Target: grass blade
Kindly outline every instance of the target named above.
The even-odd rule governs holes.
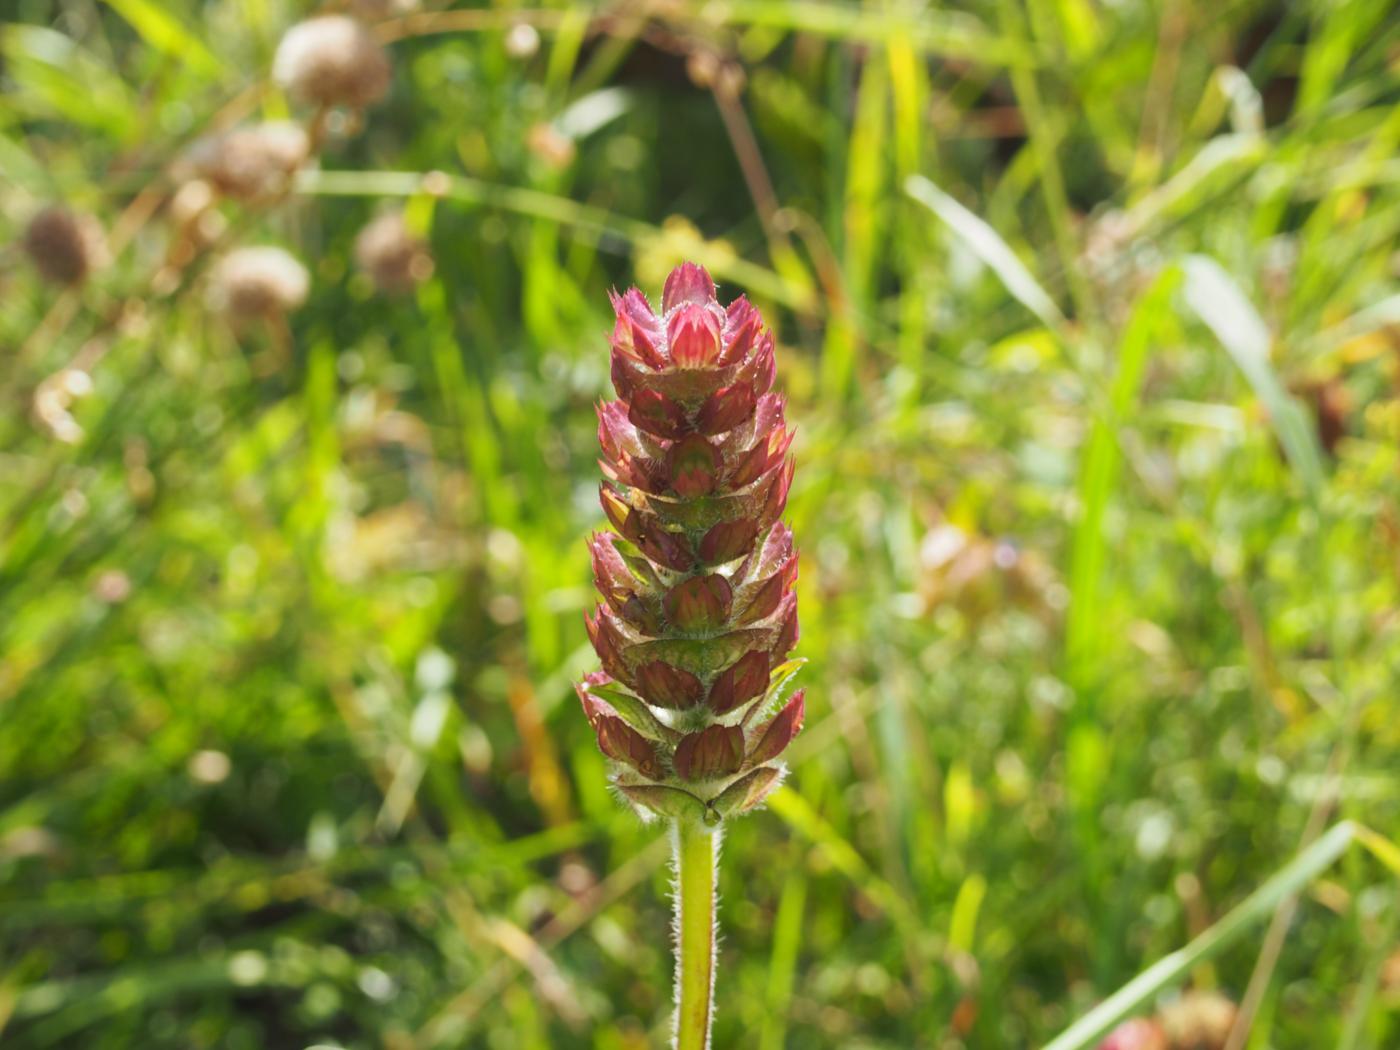
[[[1085,686],[1085,673],[1092,664],[1094,644],[1101,635],[1102,611],[1098,600],[1105,552],[1102,524],[1108,501],[1117,484],[1121,463],[1117,437],[1117,426],[1128,417],[1136,400],[1153,333],[1177,282],[1176,274],[1168,272],[1138,302],[1121,341],[1117,365],[1106,413],[1100,415],[1095,421],[1083,455],[1078,482],[1078,495],[1081,511],[1072,539],[1071,574],[1071,597],[1066,630],[1066,653],[1072,685]]]
[[[1057,306],[1006,242],[988,223],[970,211],[923,176],[915,175],[908,178],[904,184],[906,193],[927,207],[985,264],[992,269],[1011,295],[1025,306],[1048,327],[1056,328],[1064,324],[1064,318]]]
[[[785,881],[773,927],[773,944],[771,952],[767,993],[767,1009],[759,1050],[781,1050],[786,1041],[787,1021],[799,952],[802,940],[807,888],[806,872],[798,867]]]
[[[875,904],[888,913],[894,921],[911,923],[915,927],[921,925],[909,903],[887,882],[874,872],[853,845],[817,813],[802,796],[784,786],[767,798],[767,807],[797,831],[821,848],[832,865]]]
[[[1030,52],[1007,37],[995,34],[971,16],[935,10],[885,11],[865,6],[786,0],[734,0],[723,7],[725,19],[730,24],[787,30],[849,42],[882,43],[904,40],[920,52],[960,57],[985,64],[1004,65],[1030,65]]]
[[[1269,361],[1270,336],[1263,320],[1229,274],[1214,259],[1194,254],[1183,261],[1184,293],[1187,304],[1217,337],[1268,410],[1273,427],[1291,465],[1313,498],[1317,497],[1323,482],[1323,460],[1314,431],[1302,406],[1286,391]]]
[[[1336,825],[1296,857],[1239,905],[1184,947],[1162,958],[1082,1017],[1046,1046],[1043,1050],[1081,1050],[1090,1046],[1120,1021],[1150,1002],[1158,993],[1180,981],[1196,965],[1215,956],[1269,916],[1280,901],[1297,892],[1339,858],[1357,838],[1357,827],[1348,820]]]
[[[167,10],[149,0],[106,0],[107,4],[123,19],[156,51],[173,57],[199,72],[208,75],[218,74],[221,68],[220,63],[196,36],[187,29]]]

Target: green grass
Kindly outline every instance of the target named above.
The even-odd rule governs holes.
[[[598,525],[593,401],[607,394],[607,288],[637,282],[650,292],[682,257],[710,266],[725,298],[746,291],[776,326],[799,467],[788,512],[800,545],[807,727],[791,749],[793,775],[766,810],[727,829],[721,873],[716,1048],[1075,1047],[1178,987],[1263,990],[1249,1048],[1389,1047],[1400,1039],[1393,840],[1400,836],[1400,384],[1400,22],[1388,3],[1097,4],[1089,0],[979,2],[955,11],[902,3],[754,2],[708,4],[462,8],[381,25],[395,68],[391,94],[266,207],[224,206],[229,243],[281,243],[308,264],[313,288],[280,358],[274,331],[230,332],[205,306],[205,258],[172,289],[153,280],[170,246],[167,164],[210,127],[303,113],[266,79],[280,33],[306,10],[270,0],[14,0],[0,35],[0,242],[0,373],[0,1039],[6,1047],[641,1048],[663,1044],[671,1012],[667,843],[617,805],[570,683],[593,664],[580,617],[592,600],[584,539]],[[78,292],[42,285],[17,245],[31,213],[55,199],[98,216],[114,261]],[[391,204],[430,240],[435,275],[405,299],[380,298],[354,266],[354,234]],[[93,391],[70,406],[82,439],[59,442],[32,410],[41,381],[72,365],[90,373]],[[699,50],[743,71],[742,91],[697,87],[686,63]],[[573,159],[555,164],[529,145],[541,124],[572,140]],[[512,58],[504,36],[521,19],[539,28],[539,53]],[[1271,965],[1268,920],[1296,894]],[[1341,405],[1341,440],[1316,412]]]

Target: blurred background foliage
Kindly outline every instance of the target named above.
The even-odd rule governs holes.
[[[580,616],[592,600],[583,538],[599,524],[592,402],[607,395],[607,288],[636,282],[654,295],[668,267],[692,257],[762,307],[780,336],[780,377],[800,432],[790,516],[799,542],[809,716],[787,791],[727,835],[717,1047],[1019,1047],[1040,1044],[1153,961],[1206,930],[1340,818],[1400,828],[1396,688],[1400,662],[1400,21],[1389,1],[980,0],[956,11],[914,2],[634,2],[445,8],[356,0],[391,64],[384,97],[365,108],[310,106],[270,78],[279,39],[307,10],[275,0],[7,0],[0,45],[0,631],[0,1027],[5,1047],[647,1047],[665,1039],[670,996],[667,844],[616,804],[570,683],[591,665]],[[1371,857],[1349,851],[1287,907],[1187,975],[1190,988],[1248,1002],[1234,1047],[1394,1047],[1400,1039],[1395,883]],[[219,182],[218,134],[289,117],[306,131],[302,152],[251,195]],[[246,245],[280,245],[303,263],[251,261],[255,297],[240,301],[220,260]],[[84,217],[56,250],[30,220],[55,204]],[[397,252],[377,257],[357,236],[386,213]]]

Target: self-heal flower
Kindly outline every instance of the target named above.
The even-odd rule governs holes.
[[[671,819],[676,862],[676,1050],[708,1049],[714,977],[716,860],[722,820],[758,807],[783,779],[781,756],[803,725],[805,696],[785,690],[799,662],[786,660],[798,639],[796,600],[797,553],[782,515],[794,471],[782,397],[773,393],[774,341],[757,311],[742,296],[723,308],[708,273],[687,263],[670,273],[658,314],[637,288],[613,296],[612,379],[619,399],[598,405],[602,509],[612,529],[589,539],[595,584],[602,600],[584,623],[602,667],[577,686],[584,712],[611,767],[613,786],[643,815]]]
[[[789,528],[779,520],[793,476],[783,399],[773,392],[775,339],[743,296],[722,307],[706,270],[688,263],[669,274],[658,314],[637,288],[613,295],[612,376],[618,399],[598,406],[602,509],[614,532],[595,535],[589,543],[595,581],[602,600],[585,624],[603,669],[578,685],[579,694],[602,751],[612,762],[614,784],[641,812],[712,825],[757,806],[782,780],[781,754],[803,725],[803,694],[783,695],[793,665],[784,663],[798,636],[796,601],[797,556]]]

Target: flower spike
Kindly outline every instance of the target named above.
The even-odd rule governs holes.
[[[801,690],[784,701],[786,683],[800,662],[785,659],[797,642],[797,554],[790,529],[780,520],[794,475],[782,396],[769,392],[775,378],[775,342],[757,310],[743,296],[721,307],[710,274],[687,262],[666,278],[659,315],[637,288],[612,296],[611,373],[618,400],[599,405],[600,503],[612,529],[588,540],[595,582],[602,600],[584,624],[602,667],[576,686],[584,713],[609,764],[614,788],[645,819],[661,817],[673,822],[677,877],[677,979],[676,1046],[682,1050],[709,1047],[714,968],[716,826],[760,806],[785,776],[780,757],[802,728],[806,701]]]
[[[618,399],[598,405],[602,508],[613,531],[589,540],[596,585],[603,601],[587,621],[588,633],[604,670],[579,684],[580,697],[621,794],[645,815],[697,816],[710,825],[755,807],[781,779],[780,755],[801,728],[805,702],[799,692],[766,724],[760,719],[773,675],[797,641],[796,597],[797,557],[790,530],[780,520],[792,480],[791,442],[781,395],[768,392],[774,377],[774,340],[757,309],[743,296],[722,307],[708,272],[688,262],[669,274],[657,312],[638,288],[613,294],[612,373]]]

